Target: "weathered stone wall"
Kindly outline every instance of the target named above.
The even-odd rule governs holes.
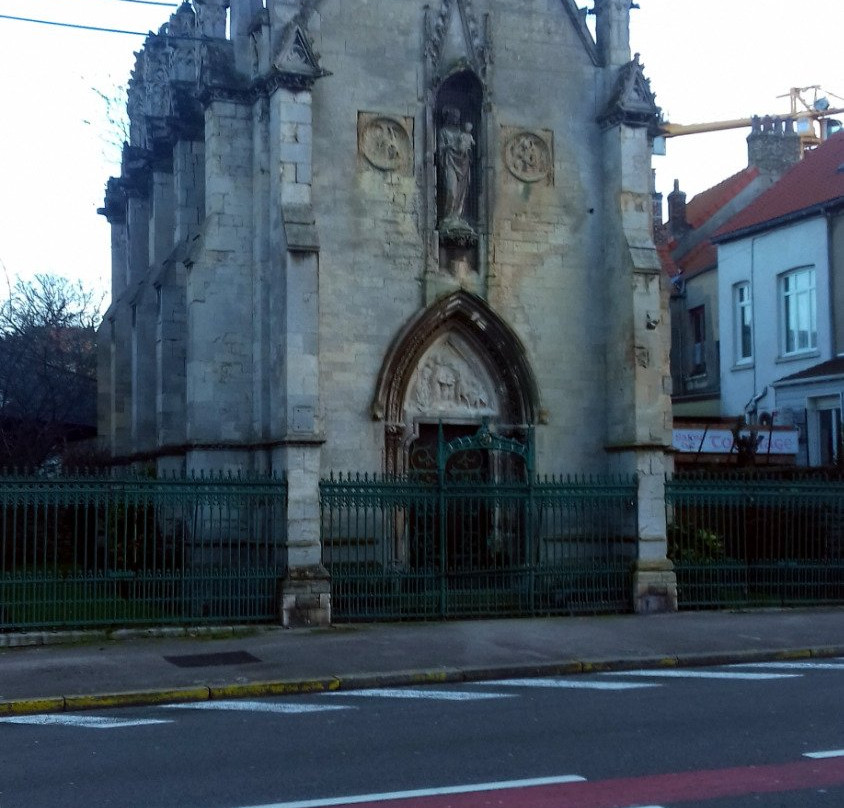
[[[560,4],[522,3],[496,4],[494,41],[496,49],[493,75],[496,172],[489,292],[489,303],[510,322],[525,345],[538,379],[545,424],[537,429],[539,467],[551,471],[603,471],[604,401],[605,282],[602,269],[602,212],[599,198],[603,175],[597,122],[603,77]],[[552,158],[549,173],[519,171],[512,144],[527,135],[544,142]]]
[[[247,106],[225,101],[216,101],[206,110],[205,171],[206,214],[201,248],[196,253],[187,277],[187,387],[186,392],[187,440],[199,444],[234,445],[251,442],[253,436],[252,423],[252,218],[253,214],[251,112]]]
[[[486,182],[489,203],[488,266],[480,267],[481,285],[471,275],[437,280],[443,293],[458,286],[480,292],[521,338],[538,379],[546,425],[539,430],[540,466],[599,471],[604,438],[603,391],[604,332],[602,318],[604,286],[601,275],[601,155],[594,145],[598,137],[596,105],[603,79],[561,4],[477,2],[474,6],[478,18],[489,11],[495,61],[490,73],[486,128],[489,133]],[[380,468],[384,426],[371,420],[373,385],[388,347],[399,330],[425,304],[426,240],[426,112],[421,53],[424,36],[424,3],[382,0],[361,6],[330,2],[321,7],[316,47],[331,75],[314,88],[314,204],[320,231],[321,379],[327,443],[324,458],[325,468]],[[383,115],[399,123],[413,143],[413,159],[388,172],[373,165],[359,147],[359,137],[368,120]],[[531,138],[525,146],[548,150],[543,170],[516,176],[507,164],[518,160],[519,139]]]
[[[339,2],[323,4],[316,47],[332,76],[320,81],[314,91],[314,203],[320,235],[320,376],[326,440],[324,467],[340,470],[381,470],[384,424],[374,423],[370,412],[377,376],[390,343],[405,322],[424,304],[422,284],[425,267],[423,177],[425,148],[421,81],[423,30],[422,3],[380,0],[363,6]],[[396,170],[380,170],[358,151],[359,115],[398,117],[412,137],[413,158]]]

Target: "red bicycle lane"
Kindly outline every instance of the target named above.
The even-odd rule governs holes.
[[[383,794],[279,804],[262,808],[421,808],[633,808],[637,806],[665,806],[755,794],[784,792],[844,785],[844,756],[777,764],[672,773],[596,781],[562,782],[534,785],[489,784],[472,791],[441,789],[440,793],[422,792],[406,792],[400,795]]]

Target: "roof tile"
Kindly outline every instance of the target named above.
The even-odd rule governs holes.
[[[811,210],[824,203],[840,200],[844,201],[844,170],[840,170],[844,162],[844,130],[833,135],[816,149],[806,153],[803,159],[786,172],[781,179],[730,220],[715,233],[716,241],[738,235],[743,231],[776,221],[788,216]]]

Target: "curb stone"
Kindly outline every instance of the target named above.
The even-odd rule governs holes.
[[[294,679],[224,685],[153,689],[125,692],[0,700],[0,717],[125,707],[138,707],[228,699],[250,698],[432,684],[490,681],[506,678],[533,678],[557,675],[572,675],[651,668],[655,669],[699,667],[768,661],[805,660],[844,656],[844,645],[799,649],[779,649],[632,658],[460,668],[445,668],[387,673],[341,675],[307,679]]]
[[[218,639],[252,635],[275,631],[286,631],[283,626],[260,625],[204,626],[137,628],[75,630],[69,631],[40,631],[16,633],[0,633],[0,648],[28,647],[54,645],[68,645],[95,642],[111,641],[115,642],[154,638],[165,639],[187,638]]]

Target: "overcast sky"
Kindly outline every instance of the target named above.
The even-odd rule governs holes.
[[[107,177],[119,172],[119,153],[101,94],[110,96],[126,81],[144,37],[64,29],[0,18],[0,265],[10,278],[49,272],[82,279],[87,285],[106,290],[110,281],[109,227],[97,214]],[[637,0],[641,8],[632,11],[631,38],[667,120],[678,123],[706,122],[789,111],[788,98],[777,98],[791,88],[820,84],[833,106],[844,106],[844,78],[840,40],[844,32],[844,0]],[[667,157],[654,157],[658,189],[667,195],[676,177],[690,197],[746,166],[746,130],[669,139]],[[155,29],[169,17],[169,8],[119,0],[0,0],[0,14],[136,31]]]

